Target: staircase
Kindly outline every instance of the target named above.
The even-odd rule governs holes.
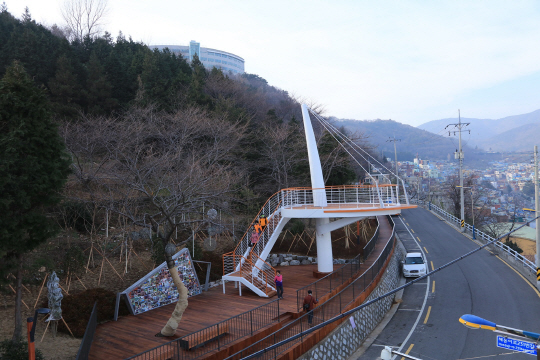
[[[227,253],[223,255],[223,280],[236,281],[246,286],[261,297],[269,297],[275,295],[274,279],[276,275],[275,269],[265,261],[273,247],[283,228],[289,219],[281,216],[281,207],[280,192],[279,192],[270,197],[250,225],[248,229],[238,244],[234,251]],[[260,235],[259,242],[252,247],[249,246],[252,233],[256,230],[254,227],[258,220],[264,214],[269,222]]]
[[[290,218],[342,218],[324,226],[325,231],[329,232],[350,223],[359,217],[383,215],[388,215],[400,212],[402,208],[413,208],[409,205],[407,194],[403,194],[405,205],[401,204],[399,192],[394,184],[381,184],[376,182],[372,185],[358,185],[332,186],[319,189],[307,188],[292,188],[284,189],[270,197],[253,220],[234,251],[227,253],[223,255],[223,280],[234,281],[246,286],[261,297],[269,297],[275,293],[274,282],[276,271],[266,260],[282,230]],[[260,235],[259,242],[250,248],[251,236],[259,219],[264,214],[269,222]]]

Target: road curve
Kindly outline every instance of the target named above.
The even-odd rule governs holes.
[[[486,359],[498,357],[485,357],[490,355],[507,354],[512,351],[496,348],[496,334],[490,331],[468,329],[459,323],[458,318],[464,314],[473,314],[506,326],[540,333],[540,294],[523,278],[497,257],[485,249],[463,260],[431,276],[428,284],[426,280],[405,289],[402,303],[393,318],[370,347],[359,359],[376,359],[379,355],[383,345],[401,347],[403,351],[424,360],[461,359],[470,359],[475,358]],[[431,271],[431,261],[436,268],[478,247],[478,245],[425,209],[403,210],[401,221],[395,217],[396,222],[407,228],[425,253]],[[502,359],[532,359],[531,355],[515,353],[511,355],[504,355]],[[412,329],[416,319],[419,319],[417,326]]]

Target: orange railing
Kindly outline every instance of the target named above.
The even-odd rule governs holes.
[[[239,274],[248,276],[247,270],[244,266],[244,261],[254,266],[259,261],[265,261],[259,257],[267,245],[282,217],[281,209],[291,209],[296,207],[307,206],[314,208],[321,208],[325,206],[330,206],[334,208],[386,208],[400,206],[402,199],[408,206],[408,199],[405,194],[400,196],[397,185],[393,184],[375,184],[371,185],[354,185],[330,186],[323,188],[313,188],[303,187],[283,189],[271,196],[266,202],[251,223],[234,250],[223,255],[223,275],[241,271]],[[251,248],[251,236],[255,230],[255,226],[262,215],[265,215],[268,220],[268,224],[260,235],[259,241]],[[257,256],[257,261],[252,262],[252,255]],[[271,266],[265,263],[273,272],[276,272]],[[253,266],[251,272],[256,272]]]

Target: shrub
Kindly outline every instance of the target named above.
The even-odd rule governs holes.
[[[28,351],[28,346],[27,342],[23,341],[16,342],[14,343],[10,340],[5,340],[0,343],[0,358],[3,360],[26,360],[29,358]],[[37,360],[42,360],[44,359],[43,355],[40,350],[36,349],[35,352],[36,357],[34,358]]]

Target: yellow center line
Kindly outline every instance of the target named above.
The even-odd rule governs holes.
[[[422,241],[420,239],[417,235],[417,239],[420,243]]]
[[[435,280],[433,280],[432,291],[433,294],[435,291]]]
[[[523,279],[536,293],[540,298],[540,292],[522,275],[510,265],[497,255],[495,256],[505,264]]]
[[[407,356],[412,349],[414,345],[415,344],[411,344],[405,353]],[[405,360],[404,356],[403,358],[402,356],[401,360]]]
[[[424,324],[426,324],[430,315],[431,310],[431,306],[429,306],[427,312],[424,322]]]
[[[432,269],[432,272],[434,270],[434,266],[432,261],[430,261]]]
[[[407,223],[406,222],[407,226],[411,226]]]
[[[426,247],[424,247],[424,250],[427,252],[425,253],[429,253]]]
[[[414,232],[414,230],[412,229],[410,229],[413,234]]]

